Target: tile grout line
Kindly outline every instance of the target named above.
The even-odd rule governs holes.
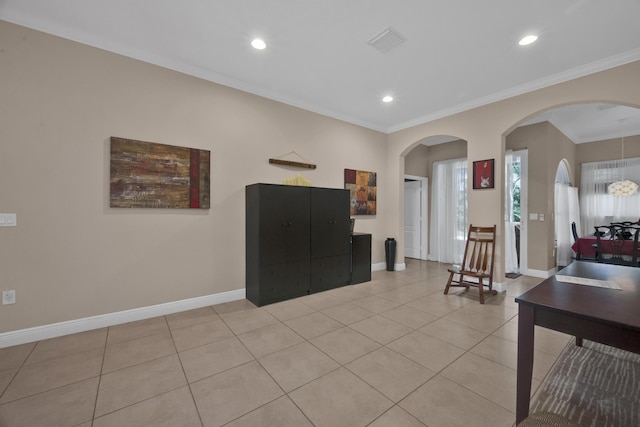
[[[186,385],[188,388],[192,401],[200,422],[201,426],[204,426],[204,422],[196,401],[192,388],[186,373],[184,365],[180,356],[180,353],[177,348],[173,334],[173,331],[170,326],[166,314],[164,317],[166,322],[169,329],[169,333],[175,350],[176,350],[176,356],[178,359]],[[173,390],[170,391],[177,390],[177,388]]]

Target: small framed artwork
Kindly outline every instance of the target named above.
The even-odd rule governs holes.
[[[350,169],[344,169],[345,175],[345,189],[350,190],[350,215],[376,215],[377,191],[377,174],[374,172],[362,171]]]
[[[473,189],[485,189],[494,188],[494,159],[486,159],[488,160],[473,161]]]

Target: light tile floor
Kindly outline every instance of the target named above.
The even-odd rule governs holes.
[[[476,290],[457,290],[446,296],[442,293],[447,277],[447,265],[407,259],[407,270],[396,272],[374,272],[371,281],[258,308],[244,300],[3,349],[0,349],[0,427],[75,426],[87,427],[128,426],[328,426],[332,427],[383,426],[510,426],[514,425],[517,354],[517,305],[513,298],[541,281],[525,276],[507,282],[507,291],[479,304]],[[538,327],[535,341],[534,392],[571,337]]]

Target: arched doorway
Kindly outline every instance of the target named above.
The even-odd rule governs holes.
[[[573,253],[571,249],[572,239],[571,223],[575,223],[577,229],[580,229],[580,216],[578,196],[578,189],[572,185],[570,166],[566,159],[562,159],[558,164],[555,176],[554,197],[554,208],[555,226],[554,230],[556,254],[556,265],[560,267],[568,265],[572,261]]]
[[[527,121],[551,109],[564,105],[594,102],[607,102],[639,107],[637,92],[628,90],[634,80],[636,67],[621,67],[613,77],[608,72],[576,81],[564,91],[559,91],[555,87],[538,91],[532,94],[521,95],[483,107],[427,122],[407,130],[388,134],[388,170],[393,180],[390,193],[390,205],[395,208],[390,211],[389,229],[397,235],[402,236],[403,191],[405,156],[424,136],[442,134],[459,135],[468,141],[468,159],[473,160],[496,158],[496,170],[504,170],[503,159],[506,141],[516,129],[528,125]],[[553,225],[553,201],[552,196],[554,175],[559,159],[566,158],[574,165],[578,164],[576,175],[578,183],[580,179],[580,161],[576,163],[575,151],[568,153],[560,152],[558,146],[538,146],[537,141],[531,141],[529,149],[529,198],[536,194],[534,206],[529,203],[529,217],[538,214],[535,221],[529,221],[528,276],[547,277],[555,273],[555,263]],[[470,220],[474,223],[498,223],[498,239],[496,273],[496,281],[504,280],[504,250],[500,241],[504,234],[504,184],[501,178],[494,191],[469,191]],[[615,81],[616,85],[611,85],[608,100],[602,100],[602,90],[593,90],[604,82]],[[531,177],[532,172],[537,175],[535,179]],[[521,145],[527,149],[527,142]],[[545,221],[540,220],[541,213]],[[537,240],[532,242],[534,235]],[[531,153],[534,148],[537,152]]]
[[[623,134],[631,141],[640,141],[640,109],[611,103],[593,102],[566,105],[547,109],[515,125],[505,138],[505,153],[509,150],[527,149],[534,165],[530,169],[529,183],[533,185],[529,192],[529,216],[523,219],[523,225],[528,226],[530,240],[528,246],[536,250],[529,250],[529,259],[535,268],[524,273],[545,278],[553,272],[550,267],[567,265],[573,256],[570,247],[573,242],[571,222],[576,221],[579,235],[581,228],[580,208],[576,207],[582,202],[572,202],[573,208],[569,211],[568,201],[577,198],[583,164],[606,160],[620,160],[619,140]],[[556,182],[565,186],[561,196],[556,195]],[[632,152],[628,150],[627,156],[640,156],[640,145]],[[545,269],[535,267],[547,265]],[[571,191],[572,197],[566,194]]]
[[[404,159],[405,164],[404,177],[404,251],[406,258],[425,259],[453,263],[457,255],[461,260],[467,224],[466,212],[467,180],[467,142],[457,137],[448,135],[439,135],[423,139],[407,150]],[[416,243],[420,243],[419,250]]]

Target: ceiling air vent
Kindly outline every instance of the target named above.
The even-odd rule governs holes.
[[[377,49],[383,53],[387,53],[388,52],[399,45],[405,41],[405,38],[390,27],[389,27],[369,40],[367,43]]]

